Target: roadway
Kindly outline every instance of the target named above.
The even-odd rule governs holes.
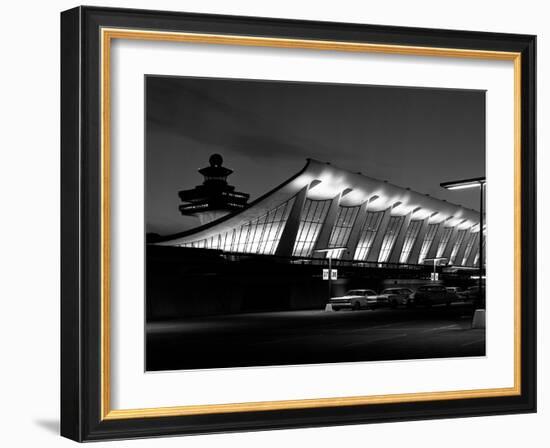
[[[485,356],[485,330],[471,329],[472,308],[457,303],[450,307],[435,307],[431,309],[381,309],[375,310],[327,312],[319,310],[276,312],[202,317],[176,321],[155,322],[147,324],[147,370],[167,370],[343,362],[478,356]]]

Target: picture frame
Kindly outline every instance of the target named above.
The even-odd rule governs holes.
[[[61,435],[76,441],[84,441],[222,432],[245,431],[536,412],[536,37],[527,35],[397,27],[389,26],[320,22],[91,7],[78,7],[61,13],[61,421]],[[514,386],[452,391],[424,392],[409,391],[401,394],[335,397],[320,396],[308,399],[189,405],[124,409],[113,409],[111,405],[111,295],[110,249],[116,236],[110,233],[112,206],[110,187],[112,182],[111,151],[111,43],[118,40],[181,42],[222,46],[233,45],[257,49],[274,48],[350,53],[392,54],[477,60],[481,59],[511,61],[514,67],[514,83],[509,94],[514,95],[514,199],[514,258]]]

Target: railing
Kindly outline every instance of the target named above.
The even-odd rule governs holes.
[[[299,256],[286,257],[274,255],[259,254],[225,251],[217,249],[195,248],[187,248],[199,251],[207,251],[210,253],[216,253],[224,258],[233,261],[237,261],[245,259],[250,259],[250,257],[267,259],[277,262],[283,262],[300,265],[321,266],[328,266],[328,258],[322,257],[317,258],[313,257],[297,257]],[[383,262],[371,262],[355,260],[332,259],[332,268],[343,267],[370,268],[391,269],[423,270],[430,271],[434,269],[431,265],[399,263]]]

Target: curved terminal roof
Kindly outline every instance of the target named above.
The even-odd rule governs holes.
[[[479,222],[479,212],[405,188],[358,173],[354,173],[314,159],[308,159],[304,168],[282,184],[250,204],[247,208],[188,231],[163,237],[157,244],[173,246],[208,238],[241,226],[265,214],[295,196],[304,188],[308,187],[307,198],[314,200],[332,199],[341,194],[340,206],[354,206],[363,204],[369,201],[368,210],[373,211],[385,210],[392,207],[391,215],[406,215],[413,210],[414,219],[424,219],[430,216],[433,223],[446,221],[449,226],[471,227]]]

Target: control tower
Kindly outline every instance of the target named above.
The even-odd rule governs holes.
[[[227,177],[234,172],[230,169],[223,166],[223,159],[221,155],[217,154],[212,154],[209,159],[210,165],[197,171],[204,177],[203,185],[199,185],[192,189],[180,191],[178,194],[183,203],[178,207],[182,215],[199,217],[201,224],[205,224],[221,217],[235,211],[239,211],[247,207],[247,202],[249,198],[250,194],[235,191],[235,187],[228,184]]]

